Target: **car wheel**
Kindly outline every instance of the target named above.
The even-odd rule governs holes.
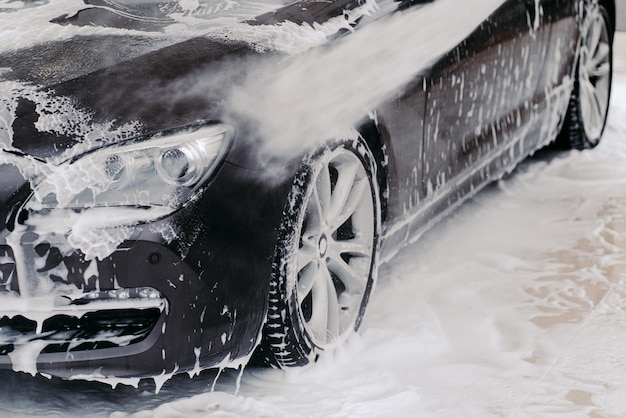
[[[582,29],[581,45],[575,82],[560,140],[561,145],[580,150],[594,147],[599,143],[606,124],[609,105],[612,76],[612,30],[609,16],[605,8],[600,5],[593,5],[587,12]]]
[[[346,141],[328,146],[307,159],[293,182],[283,217],[276,249],[270,288],[269,306],[263,339],[259,351],[265,363],[278,368],[304,365],[315,360],[320,353],[342,341],[359,326],[376,279],[380,224],[380,209],[378,187],[375,181],[375,161],[367,146],[362,141]]]

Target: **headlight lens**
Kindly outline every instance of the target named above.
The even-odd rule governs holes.
[[[32,210],[41,210],[58,208],[81,209],[97,207],[160,207],[172,210],[184,205],[209,178],[222,161],[233,135],[233,129],[226,125],[218,125],[189,127],[170,134],[161,134],[142,141],[129,144],[106,147],[84,155],[72,161],[52,168],[52,172],[38,184],[28,208]]]

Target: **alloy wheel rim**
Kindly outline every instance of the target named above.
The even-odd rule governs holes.
[[[611,63],[609,34],[603,17],[597,10],[592,13],[583,38],[583,43],[581,47],[579,80],[580,86],[579,91],[582,119],[585,133],[590,140],[599,139],[603,131],[608,108],[608,102],[610,91]]]
[[[338,340],[352,329],[359,314],[363,298],[367,290],[374,248],[375,224],[374,205],[369,178],[365,169],[357,156],[344,148],[339,148],[326,157],[316,174],[308,197],[297,250],[297,283],[296,291],[299,310],[306,332],[317,346],[323,346]]]

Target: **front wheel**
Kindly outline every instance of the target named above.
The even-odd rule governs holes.
[[[599,143],[605,127],[608,113],[612,76],[612,46],[613,30],[608,13],[602,5],[594,4],[587,11],[582,27],[580,51],[576,78],[563,129],[558,142],[567,147],[581,150],[594,147]]]
[[[364,142],[357,140],[336,143],[321,150],[306,160],[294,181],[284,212],[276,249],[270,286],[269,308],[259,353],[266,364],[280,368],[304,365],[317,358],[318,354],[344,339],[359,326],[371,291],[376,279],[380,224],[380,202],[375,173],[376,167],[374,158]]]

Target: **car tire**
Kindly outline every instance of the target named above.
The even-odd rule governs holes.
[[[586,12],[582,28],[580,50],[573,89],[564,123],[563,129],[558,139],[557,144],[567,148],[583,150],[596,147],[599,143],[605,128],[608,112],[612,78],[612,61],[613,57],[612,44],[613,30],[608,12],[602,5],[591,4]]]
[[[338,344],[359,327],[376,280],[379,246],[380,222],[380,201],[375,160],[365,143],[360,140],[333,143],[306,158],[293,183],[285,209],[275,252],[271,279],[268,311],[261,344],[257,353],[264,364],[279,368],[301,366],[317,359],[320,353]]]

